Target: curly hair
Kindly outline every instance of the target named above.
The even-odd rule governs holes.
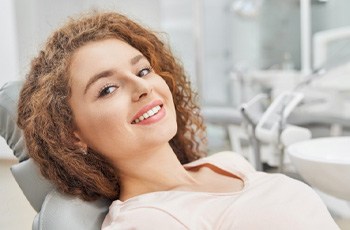
[[[157,37],[156,33],[134,22],[123,15],[113,12],[94,12],[70,20],[58,30],[54,32],[38,55],[33,59],[30,70],[20,94],[20,98],[18,106],[18,126],[23,130],[29,154],[38,164],[43,175],[54,183],[61,192],[81,197],[85,200],[94,200],[101,197],[109,199],[119,199],[120,185],[117,174],[109,162],[100,154],[88,148],[89,154],[84,155],[76,143],[76,139],[73,133],[75,125],[72,111],[68,102],[71,95],[69,69],[72,56],[77,49],[90,42],[111,38],[122,40],[140,51],[150,62],[152,67],[166,82],[172,92],[177,118],[178,132],[169,142],[181,163],[188,163],[205,155],[205,148],[206,140],[205,129],[198,105],[196,103],[196,94],[192,91],[182,66],[179,61],[175,59],[169,47]]]

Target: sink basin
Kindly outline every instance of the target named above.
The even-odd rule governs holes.
[[[329,137],[327,138],[318,138],[296,143],[289,146],[287,150],[292,162],[303,179],[314,188],[341,199],[350,200],[350,137]]]

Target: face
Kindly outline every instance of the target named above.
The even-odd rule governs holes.
[[[177,130],[176,115],[171,93],[165,81],[153,71],[148,60],[136,49],[124,42],[116,39],[110,39],[89,43],[76,51],[73,56],[70,68],[70,81],[72,93],[69,103],[72,109],[76,126],[75,134],[84,148],[88,147],[102,154],[112,161],[116,161],[130,157],[136,154],[142,154],[153,151],[163,145],[168,145],[168,141],[175,135]]]

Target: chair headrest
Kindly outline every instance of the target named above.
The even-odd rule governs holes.
[[[39,212],[45,197],[54,187],[51,183],[40,174],[38,166],[30,159],[28,160],[27,150],[25,145],[25,141],[21,130],[17,125],[17,104],[20,92],[23,82],[21,81],[13,81],[5,84],[0,90],[0,134],[6,141],[9,147],[13,150],[14,154],[19,160],[22,163],[12,166],[11,169],[12,173],[27,199],[35,210]]]
[[[28,158],[23,135],[21,129],[19,129],[16,123],[17,119],[17,104],[20,90],[23,84],[23,81],[12,81],[14,82],[9,82],[4,85],[0,90],[0,135],[4,138],[8,145],[13,151],[15,156],[21,161],[22,161]]]
[[[21,162],[21,163],[13,165],[11,168],[11,171],[16,181],[20,187],[22,191],[31,205],[37,212],[40,212],[43,203],[47,194],[54,189],[54,186],[46,179],[41,175],[39,168],[30,157],[29,159]]]
[[[102,222],[107,212],[111,201],[104,199],[100,199],[93,202],[87,202],[75,197],[69,196],[59,193],[50,182],[41,175],[38,167],[31,158],[28,157],[24,139],[22,132],[17,125],[17,103],[19,95],[23,82],[18,81],[5,84],[0,90],[0,134],[6,141],[8,145],[13,151],[16,157],[19,159],[20,163],[11,167],[12,173],[27,199],[35,210],[39,213],[33,225],[33,229],[71,229],[84,230],[89,229],[93,230],[101,228]]]

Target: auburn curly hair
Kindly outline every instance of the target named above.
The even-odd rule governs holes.
[[[187,79],[181,64],[175,59],[170,50],[152,31],[143,27],[124,16],[114,12],[93,12],[68,21],[65,25],[53,33],[47,41],[45,46],[33,60],[31,64],[31,68],[20,94],[18,109],[18,126],[23,130],[29,154],[38,164],[43,175],[54,183],[61,192],[81,197],[85,200],[94,200],[101,197],[109,199],[118,199],[120,188],[117,174],[109,162],[100,154],[92,151],[85,155],[81,153],[81,149],[77,146],[74,134],[74,121],[73,114],[68,102],[71,94],[69,75],[69,68],[72,56],[77,49],[90,42],[111,38],[120,39],[137,49],[149,60],[154,71],[164,79],[172,92],[177,118],[178,132],[169,142],[181,163],[188,163],[205,155],[205,146],[206,140],[205,129],[199,108],[196,103],[196,95],[191,91],[190,83]]]

